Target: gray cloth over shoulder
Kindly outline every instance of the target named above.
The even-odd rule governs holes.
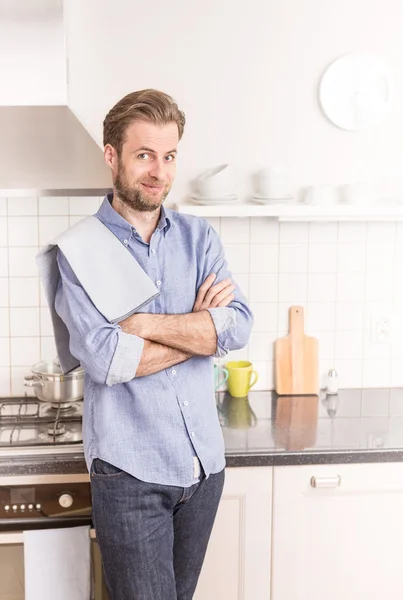
[[[63,372],[68,373],[79,366],[79,361],[70,353],[69,344],[70,337],[66,326],[55,310],[55,302],[60,276],[57,260],[58,248],[62,251],[79,281],[93,303],[102,315],[111,323],[117,323],[128,317],[155,298],[159,294],[159,290],[123,244],[96,216],[88,216],[56,238],[37,255],[36,259],[51,315],[58,358]]]

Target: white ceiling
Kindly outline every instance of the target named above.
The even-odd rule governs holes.
[[[62,14],[63,8],[63,0],[0,0],[0,20],[29,20],[48,17],[54,17]]]

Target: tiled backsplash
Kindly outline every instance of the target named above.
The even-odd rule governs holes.
[[[235,279],[248,298],[255,316],[255,326],[247,348],[230,354],[230,358],[244,358],[252,361],[260,376],[256,389],[271,389],[273,385],[273,340],[287,333],[289,305],[300,304],[305,307],[307,332],[319,338],[321,379],[324,384],[329,368],[337,368],[341,387],[378,387],[403,385],[403,346],[400,342],[401,328],[399,309],[403,302],[403,223],[282,223],[260,218],[222,218],[209,220],[220,234]],[[50,319],[39,281],[34,258],[40,247],[83,217],[96,211],[102,198],[0,198],[0,396],[24,394],[23,377],[29,373],[31,365],[43,358],[52,358],[55,354]],[[392,342],[387,344],[372,344],[371,339],[371,318],[375,313],[392,319]]]
[[[41,359],[52,359],[56,355],[49,313],[39,280],[35,257],[41,247],[86,215],[95,213],[103,199],[97,197],[47,198],[0,198],[0,396],[25,394],[32,395],[33,391],[23,386],[23,378],[30,373],[31,366]]]
[[[208,219],[220,234],[234,277],[248,297],[255,316],[255,326],[247,349],[232,354],[252,361],[260,376],[259,388],[273,389],[273,340],[288,333],[288,313],[290,305],[299,304],[305,308],[306,332],[319,339],[321,385],[325,387],[328,370],[335,367],[339,375],[340,387],[378,387],[403,385],[403,343],[401,309],[403,302],[403,223],[326,222],[320,223],[279,223],[267,218],[238,219],[234,218]],[[391,343],[372,344],[373,316],[388,317],[391,321]]]

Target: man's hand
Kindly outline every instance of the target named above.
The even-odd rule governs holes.
[[[225,279],[214,285],[212,284],[216,278],[216,274],[212,273],[206,279],[203,284],[199,288],[194,306],[192,312],[197,312],[215,307],[226,307],[233,301],[234,297],[233,291],[235,290],[235,285],[232,284],[230,279]]]

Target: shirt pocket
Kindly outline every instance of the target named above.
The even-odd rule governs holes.
[[[162,281],[161,298],[161,304],[163,311],[167,314],[179,314],[192,312],[196,297],[196,279],[194,275],[179,275],[175,274],[175,276],[171,276],[166,282]]]

